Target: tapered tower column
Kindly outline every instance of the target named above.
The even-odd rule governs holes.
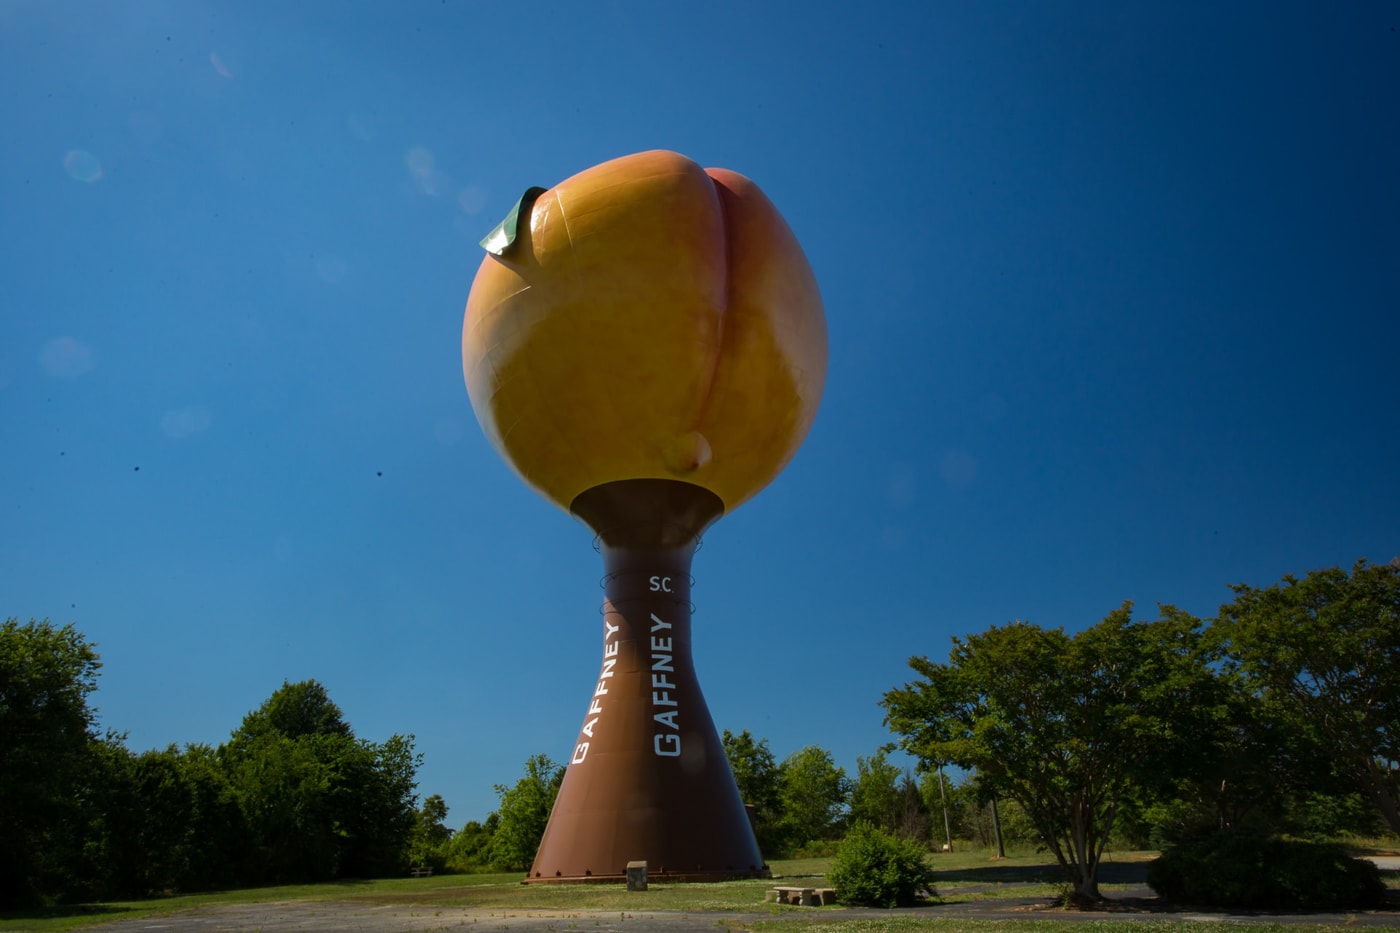
[[[695,673],[691,648],[691,564],[701,531],[722,513],[722,504],[714,494],[683,481],[627,480],[597,486],[577,497],[571,510],[597,532],[606,572],[601,667],[546,831],[527,881],[538,882],[622,879],[629,860],[647,860],[649,876],[659,880],[714,880],[767,875],[749,821]]]

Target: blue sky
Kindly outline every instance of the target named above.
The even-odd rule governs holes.
[[[600,563],[586,528],[530,492],[488,446],[472,414],[460,371],[460,318],[485,235],[522,193],[626,152],[665,147],[754,178],[790,221],[821,283],[832,344],[826,396],[807,444],[772,486],[711,529],[695,562],[695,663],[717,726],[766,737],[777,756],[820,743],[848,770],[887,740],[877,700],[906,679],[910,654],[945,658],[951,637],[1015,619],[1078,630],[1130,599],[1146,617],[1163,601],[1209,617],[1239,581],[1266,586],[1287,573],[1400,555],[1400,12],[1393,4],[881,3],[88,3],[0,0],[0,615],[76,623],[106,662],[95,704],[134,749],[221,740],[285,680],[319,679],[363,738],[416,734],[421,794],[443,793],[454,825],[484,817],[532,753],[568,756],[600,664]]]

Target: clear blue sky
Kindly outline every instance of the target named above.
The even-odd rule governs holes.
[[[1400,16],[1394,3],[883,3],[91,2],[0,0],[0,615],[76,623],[106,662],[95,703],[135,750],[222,739],[285,680],[319,679],[363,738],[413,732],[424,758],[419,792],[444,794],[455,826],[486,815],[532,753],[568,756],[600,664],[600,561],[586,529],[519,483],[480,434],[460,375],[460,318],[485,235],[523,191],[631,151],[665,147],[754,178],[790,221],[822,286],[832,340],[827,392],[809,441],[775,484],[712,528],[695,562],[696,664],[717,726],[766,737],[779,757],[816,742],[848,769],[887,740],[877,700],[906,679],[909,655],[947,656],[949,637],[1017,619],[1078,630],[1130,599],[1145,617],[1162,601],[1212,616],[1235,581],[1267,586],[1286,573],[1400,555]]]

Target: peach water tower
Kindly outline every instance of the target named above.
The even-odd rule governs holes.
[[[629,861],[644,860],[656,880],[712,880],[763,875],[767,872],[692,665],[690,566],[701,532],[769,484],[792,458],[815,418],[827,366],[827,334],[818,286],[798,242],[776,209],[752,181],[725,169],[705,169],[675,152],[649,151],[600,164],[547,189],[532,188],[490,236],[467,302],[462,340],[464,372],[471,401],[486,436],[527,484],[594,530],[605,564],[602,666],[528,882],[621,880]]]

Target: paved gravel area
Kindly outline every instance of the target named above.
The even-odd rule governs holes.
[[[362,931],[366,933],[419,933],[423,931],[530,931],[560,933],[575,931],[630,933],[716,933],[725,929],[742,930],[749,921],[772,918],[765,913],[671,912],[512,910],[441,907],[414,907],[366,905],[342,902],[315,903],[293,902],[204,908],[160,918],[137,919],[101,925],[89,929],[119,933],[142,931],[191,931],[195,933],[215,933],[219,931],[259,931],[263,933],[331,933],[335,931]]]
[[[205,908],[162,917],[117,921],[92,928],[110,933],[135,933],[139,931],[191,931],[195,933],[221,933],[225,931],[258,931],[262,933],[329,933],[336,931],[362,931],[366,933],[419,933],[460,930],[530,933],[589,931],[596,933],[710,933],[747,930],[755,920],[798,919],[807,914],[796,911],[780,916],[759,912],[729,912],[492,910],[471,908],[382,906],[340,902],[289,902]],[[997,920],[1046,918],[1060,921],[1141,920],[1263,922],[1400,928],[1400,903],[1392,904],[1390,910],[1349,913],[1293,912],[1279,913],[1169,909],[1160,904],[1147,888],[1123,891],[1106,910],[1070,911],[1051,909],[1044,898],[1002,898],[893,911],[857,909],[822,910],[826,919],[912,915],[932,918]]]
[[[136,933],[140,931],[190,931],[194,933],[327,933],[350,930],[359,933],[426,933],[430,931],[517,931],[521,933],[565,933],[572,930],[599,933],[710,933],[747,930],[754,921],[811,917],[804,908],[778,915],[762,912],[738,912],[509,910],[431,906],[374,905],[351,902],[311,902],[299,901],[210,907],[165,916],[118,920],[90,928],[105,933]],[[1160,902],[1146,885],[1116,890],[1105,910],[1065,911],[1051,908],[1044,897],[1006,897],[893,911],[842,908],[821,910],[827,919],[913,915],[933,918],[995,920],[1055,919],[1061,921],[1138,920],[1262,922],[1400,928],[1400,896],[1393,892],[1386,910],[1359,912],[1251,912],[1169,908]],[[1400,857],[1380,857],[1373,859],[1384,871],[1400,870]]]

